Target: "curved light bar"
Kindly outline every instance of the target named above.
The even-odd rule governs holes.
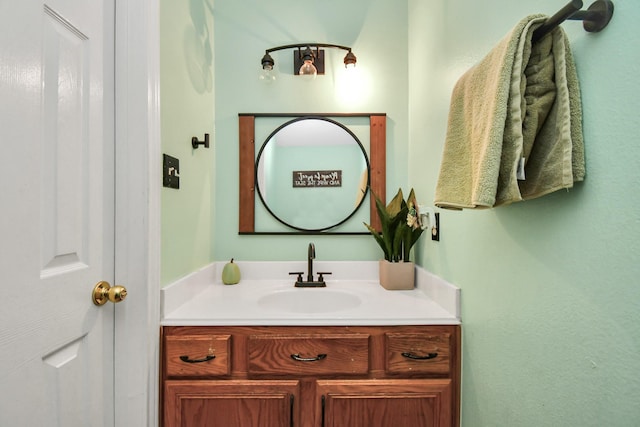
[[[294,54],[294,74],[301,75],[307,75],[324,74],[324,51],[319,48],[335,48],[348,51],[343,60],[346,67],[354,67],[357,61],[356,57],[353,53],[351,47],[333,44],[323,43],[301,43],[299,44],[291,44],[274,47],[266,50],[261,62],[263,70],[268,71],[273,70],[275,62],[270,53],[281,50],[292,49],[298,49]]]

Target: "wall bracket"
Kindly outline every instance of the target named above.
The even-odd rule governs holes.
[[[192,137],[191,143],[193,148],[196,149],[200,146],[198,145],[204,145],[205,148],[209,148],[209,134],[205,132],[204,137],[204,141],[199,141],[197,137]]]

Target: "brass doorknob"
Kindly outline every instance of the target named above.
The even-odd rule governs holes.
[[[110,286],[109,282],[103,281],[99,281],[95,286],[93,290],[92,297],[93,303],[98,306],[104,305],[107,301],[111,301],[112,303],[116,303],[120,302],[125,299],[127,295],[127,291],[125,287],[121,286]]]

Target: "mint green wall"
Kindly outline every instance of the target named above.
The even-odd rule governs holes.
[[[583,32],[581,22],[567,22],[563,25],[569,36],[582,86],[587,167],[587,180],[568,192],[563,191],[535,200],[487,211],[441,212],[442,242],[420,241],[417,255],[422,265],[462,288],[463,352],[463,427],[527,426],[573,427],[602,426],[630,427],[640,425],[640,219],[640,140],[639,102],[640,94],[639,3],[634,0],[616,0],[613,21],[600,35]],[[433,198],[445,132],[450,93],[457,78],[483,55],[524,16],[533,13],[555,13],[566,1],[514,2],[510,0],[444,0],[428,2],[409,0],[410,108],[409,182],[421,193]]]
[[[387,175],[389,194],[407,182],[408,105],[407,66],[407,3],[394,0],[298,0],[217,0],[214,11],[216,64],[215,104],[216,118],[216,211],[214,248],[216,261],[233,257],[239,260],[305,260],[307,244],[312,240],[316,246],[317,258],[321,260],[344,259],[378,259],[383,254],[370,236],[238,236],[238,198],[238,113],[259,112],[329,113],[340,112],[383,112],[388,114],[387,144],[388,168],[394,172]],[[343,60],[345,50],[326,49],[327,74],[311,82],[292,74],[292,49],[272,54],[279,72],[277,82],[267,86],[258,79],[261,68],[260,61],[266,49],[280,45],[303,42],[319,42],[351,46],[358,59],[356,70],[360,75],[361,88],[345,82]]]
[[[165,285],[213,261],[214,217],[213,211],[215,174],[215,150],[202,148],[193,149],[190,142],[193,135],[203,140],[205,132],[211,134],[211,144],[216,145],[213,137],[214,105],[213,22],[212,11],[208,5],[214,4],[212,0],[193,0],[187,1],[160,0],[161,52],[161,111],[162,151],[180,160],[180,190],[162,188],[161,282]]]

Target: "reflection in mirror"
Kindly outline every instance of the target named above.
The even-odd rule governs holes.
[[[305,231],[323,231],[337,226],[345,222],[356,212],[363,202],[369,186],[369,161],[365,150],[356,135],[340,123],[325,117],[305,116],[289,121],[275,129],[267,138],[261,148],[256,161],[256,181],[258,193],[266,209],[280,222],[294,229]]]

